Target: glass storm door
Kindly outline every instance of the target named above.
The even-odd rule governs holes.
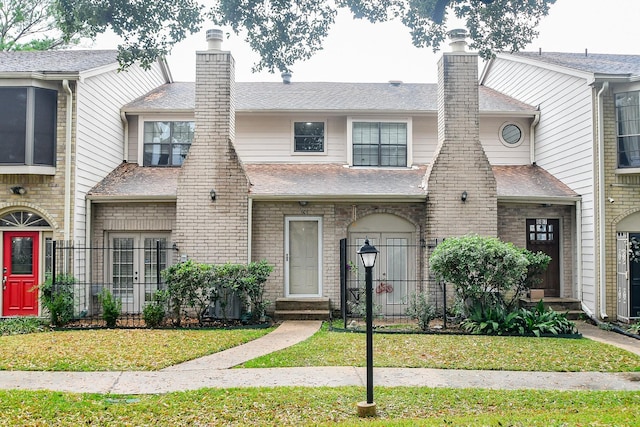
[[[285,280],[286,296],[297,297],[313,297],[321,295],[321,240],[322,230],[321,217],[290,217],[286,219],[285,234]]]
[[[39,253],[39,232],[5,231],[3,236],[3,316],[34,316],[38,314],[38,292],[37,287],[38,283]]]

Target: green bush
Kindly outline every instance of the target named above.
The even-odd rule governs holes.
[[[234,294],[243,302],[245,314],[250,312],[253,320],[258,320],[262,317],[269,302],[263,300],[264,284],[274,268],[264,260],[247,264],[239,264],[227,263],[220,265],[201,264],[188,259],[188,261],[171,266],[162,272],[163,278],[167,286],[170,309],[175,324],[179,325],[183,308],[192,308],[196,312],[199,322],[202,323],[203,317],[209,307],[218,304],[222,310],[223,319],[227,317],[227,303]]]
[[[152,328],[156,328],[162,324],[166,316],[166,309],[168,298],[168,291],[158,291],[152,296],[152,301],[145,306],[143,310],[143,318],[147,327]]]
[[[35,317],[18,317],[14,318],[7,318],[0,321],[0,336],[7,335],[12,335],[25,334],[39,332],[43,332],[45,329],[42,321]]]
[[[121,313],[122,305],[121,300],[113,296],[113,295],[107,288],[103,288],[99,295],[99,299],[102,306],[102,316],[103,320],[105,320],[107,328],[113,328],[116,326],[117,320]]]
[[[56,276],[55,285],[49,277],[40,287],[42,298],[42,303],[49,313],[51,324],[57,327],[67,325],[74,317],[74,298],[73,289],[76,279],[70,275],[61,274]]]
[[[532,311],[523,308],[516,311],[508,312],[503,308],[498,306],[487,309],[476,305],[470,311],[469,317],[464,320],[461,325],[463,329],[473,334],[494,335],[522,335],[526,336],[533,335],[539,337],[543,335],[567,335],[577,333],[575,324],[566,318],[566,314],[544,308],[542,299]]]
[[[430,268],[437,278],[453,285],[456,297],[461,303],[464,315],[469,315],[471,307],[484,311],[497,307],[502,307],[508,312],[515,310],[520,296],[537,280],[537,276],[547,267],[550,258],[542,253],[533,254],[529,251],[516,247],[512,244],[503,242],[496,238],[482,237],[475,235],[447,239],[436,247],[429,260]]]
[[[406,310],[407,315],[418,322],[418,325],[422,331],[427,331],[429,328],[429,324],[436,316],[436,311],[435,306],[428,302],[428,299],[426,293],[415,293],[417,294],[412,294],[408,301],[408,306]]]

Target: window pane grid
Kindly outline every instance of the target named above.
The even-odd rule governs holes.
[[[615,95],[616,117],[617,122],[618,160],[618,167],[640,167],[640,99],[639,92],[624,92]]]
[[[406,166],[407,152],[407,127],[406,123],[359,122],[354,122],[352,130],[352,142],[353,162],[354,166],[385,166],[402,167]]]
[[[324,152],[324,122],[294,122],[294,152]]]
[[[144,149],[143,164],[146,166],[179,166],[183,163],[193,139],[195,127],[195,122],[183,121],[168,122],[145,122],[144,127]]]

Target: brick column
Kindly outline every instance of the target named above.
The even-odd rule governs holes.
[[[248,258],[248,198],[249,182],[234,147],[235,105],[234,59],[230,53],[211,47],[208,51],[197,52],[196,59],[195,136],[187,158],[182,166],[178,181],[176,223],[174,238],[178,245],[180,253],[199,262],[220,263],[228,262],[246,263]],[[216,192],[215,201],[211,197],[211,189]]]
[[[479,139],[478,60],[477,54],[463,51],[444,53],[438,64],[438,145],[433,161],[425,176],[428,194],[426,231],[429,237],[439,239],[473,233],[485,236],[497,237],[497,205],[496,182],[489,162]],[[462,192],[466,192],[466,201],[462,201]]]

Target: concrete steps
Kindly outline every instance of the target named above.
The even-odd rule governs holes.
[[[330,320],[330,302],[329,298],[321,297],[313,297],[309,298],[280,298],[276,299],[274,317],[276,321],[285,320]]]
[[[520,306],[530,310],[534,308],[541,299],[545,307],[548,307],[555,311],[563,313],[567,313],[567,318],[570,320],[579,320],[584,313],[581,308],[581,304],[580,300],[571,298],[553,297],[546,297],[542,298],[520,298]]]

